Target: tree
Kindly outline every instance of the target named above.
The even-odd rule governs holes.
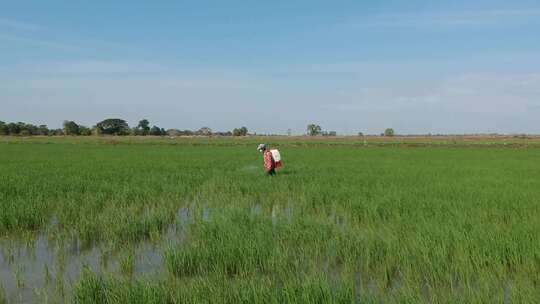
[[[319,125],[313,124],[309,124],[307,127],[307,134],[311,136],[321,135],[322,129]]]
[[[16,123],[18,132],[16,133],[19,135],[24,131],[25,131],[26,127],[26,124],[23,122],[18,122]],[[25,133],[27,132],[23,132]]]
[[[83,126],[79,126],[79,134],[83,136],[88,136],[92,135],[92,130],[90,128]]]
[[[363,137],[364,136],[363,132],[358,132],[358,136]]]
[[[27,136],[36,135],[40,135],[40,129],[37,125],[29,124],[22,122],[12,123],[6,123],[0,120],[0,135],[18,135]]]
[[[386,130],[385,128],[384,135],[385,136],[391,137],[394,136],[394,130],[391,128],[387,128]]]
[[[63,128],[65,136],[66,135],[78,135],[80,134],[79,125],[77,124],[73,121],[69,121],[65,120],[63,123]]]
[[[55,130],[50,130],[50,133],[51,135],[60,136],[64,135],[63,130],[61,129],[53,129]]]
[[[12,122],[12,123],[7,124],[7,128],[9,136],[10,135],[18,135],[20,131],[20,125]]]
[[[106,119],[96,124],[96,129],[99,129],[99,134],[118,135],[128,135],[130,130],[129,126],[125,120],[119,119]]]
[[[37,126],[32,124],[25,124],[25,130],[27,131],[28,135],[37,135],[39,134]]]
[[[196,133],[196,135],[199,135],[208,136],[212,135],[212,130],[208,127],[203,127],[199,129]]]
[[[149,135],[157,136],[166,135],[165,131],[164,129],[162,134],[162,129],[154,125],[150,130],[149,133]]]
[[[328,136],[337,136],[337,132],[335,131],[329,131],[328,134]]]
[[[140,135],[139,134],[144,136],[148,135],[150,131],[149,122],[147,119],[143,119],[139,121],[137,128],[139,132],[141,133],[137,132],[138,134],[136,135]]]
[[[242,128],[237,128],[233,129],[232,134],[234,136],[246,136],[248,133],[248,129],[245,127],[240,127]]]
[[[41,135],[45,136],[49,135],[49,130],[47,126],[48,125],[39,125],[38,128],[38,134]]]
[[[6,124],[4,123],[6,122],[0,121],[0,135],[6,135],[10,134],[8,132],[8,128]]]

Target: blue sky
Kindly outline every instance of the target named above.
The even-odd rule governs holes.
[[[0,14],[0,120],[44,123],[56,128],[67,118],[89,126],[108,116],[124,118],[132,125],[144,117],[164,128],[195,129],[206,125],[216,130],[228,130],[243,125],[258,133],[285,133],[289,128],[299,135],[312,122],[342,134],[377,133],[391,126],[399,133],[464,133],[487,132],[512,133],[540,133],[540,3],[535,1],[187,1],[57,1],[2,1]]]

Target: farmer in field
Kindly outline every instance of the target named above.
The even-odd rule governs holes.
[[[265,144],[260,144],[257,149],[259,152],[263,153],[264,168],[266,175],[270,176],[274,176],[276,173],[275,169],[280,167],[281,165],[281,160],[279,152],[277,149],[269,150]]]

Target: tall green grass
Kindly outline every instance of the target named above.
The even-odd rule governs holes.
[[[86,272],[80,279],[73,294],[76,303],[128,303],[220,302],[224,303],[349,302],[471,302],[537,302],[540,297],[540,178],[540,155],[537,149],[431,147],[417,148],[332,146],[318,145],[296,146],[285,144],[280,148],[286,167],[273,178],[267,178],[262,173],[260,156],[253,147],[232,142],[227,145],[106,144],[56,142],[51,144],[0,144],[0,234],[9,236],[46,229],[52,238],[75,232],[85,244],[104,243],[122,250],[156,235],[164,235],[169,225],[178,222],[178,210],[183,207],[190,211],[179,227],[184,237],[180,244],[170,246],[164,258],[166,272],[158,280],[130,279]],[[50,228],[53,217],[58,223]]]
[[[6,296],[4,288],[2,284],[0,284],[0,304],[7,304],[7,296]]]

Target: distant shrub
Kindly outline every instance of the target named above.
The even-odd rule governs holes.
[[[322,131],[322,130],[321,126],[314,124],[309,124],[306,129],[307,129],[307,134],[311,136],[321,135]]]
[[[384,132],[384,134],[382,135],[389,137],[391,137],[395,135],[395,133],[393,129],[391,128],[387,128]]]
[[[4,123],[6,122],[0,121],[0,135],[7,135],[9,134],[7,125]]]
[[[92,130],[89,128],[84,126],[80,126],[79,129],[79,135],[85,136],[89,136],[92,135]]]
[[[232,134],[234,136],[246,136],[248,133],[248,129],[244,126],[240,128],[237,128],[233,129]]]
[[[203,127],[201,128],[195,132],[195,135],[209,136],[212,135],[212,129],[211,129],[208,127]]]
[[[19,134],[19,135],[24,136],[29,136],[32,134],[27,130],[21,130]]]
[[[141,135],[145,136],[149,134],[150,132],[149,121],[146,119],[142,119],[141,121],[140,119],[138,126],[133,130],[135,130],[134,135]]]
[[[126,121],[121,119],[106,119],[96,124],[96,129],[99,129],[98,134],[119,135],[126,135],[130,133],[130,129]]]
[[[80,135],[80,126],[76,123],[74,121],[70,121],[66,120],[63,122],[63,126],[64,134],[67,135]]]

